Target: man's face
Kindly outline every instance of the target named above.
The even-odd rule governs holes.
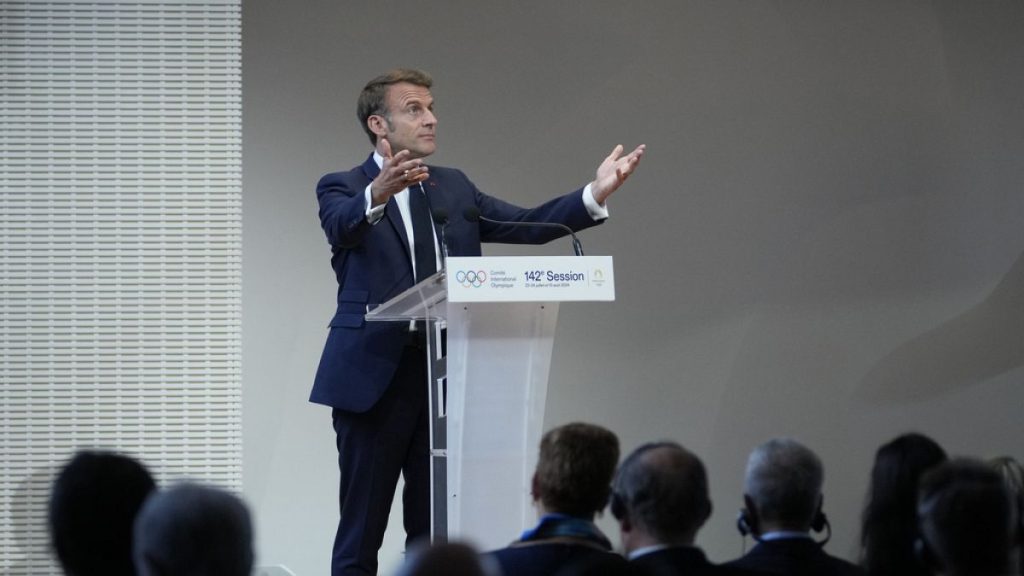
[[[429,89],[409,83],[403,82],[389,86],[386,95],[387,114],[383,115],[374,132],[388,139],[393,154],[408,148],[412,158],[423,158],[433,153],[436,147],[435,140],[437,120],[433,113],[433,100]]]

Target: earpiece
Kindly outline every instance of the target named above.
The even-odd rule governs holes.
[[[736,523],[737,530],[743,536],[751,536],[755,541],[762,542],[761,538],[756,530],[756,521],[752,513],[746,508],[741,508],[737,516]],[[817,542],[818,546],[823,546],[831,539],[831,527],[827,517],[820,508],[815,515],[811,525],[812,530],[816,532],[826,531],[825,538]]]
[[[816,532],[820,532],[824,530],[828,524],[828,521],[825,515],[820,508],[816,513],[812,521],[811,526],[812,530]]]
[[[826,534],[823,540],[817,541],[818,547],[824,547],[831,538],[831,526],[824,512],[819,508],[815,515],[814,519],[812,521],[811,527],[814,532],[821,532],[825,530]]]
[[[738,531],[743,537],[750,536],[756,541],[761,542],[760,537],[755,530],[756,522],[752,517],[752,514],[745,508],[741,508],[737,516],[736,525]]]

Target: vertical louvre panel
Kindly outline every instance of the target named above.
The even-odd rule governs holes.
[[[0,423],[0,573],[7,575],[59,574],[48,550],[44,512],[54,469],[78,448],[104,448],[127,452],[144,460],[162,481],[186,476],[234,489],[241,488],[240,298],[241,294],[241,149],[240,0],[151,1],[128,2],[0,1]]]

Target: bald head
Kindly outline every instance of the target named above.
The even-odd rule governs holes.
[[[655,542],[667,544],[692,544],[698,530],[710,515],[711,508],[706,470],[700,458],[674,442],[658,442],[644,445],[635,450],[621,465],[613,486],[615,501],[613,512],[624,525],[624,531],[633,530],[641,532]]]

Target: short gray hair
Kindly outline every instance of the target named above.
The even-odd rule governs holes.
[[[810,449],[790,438],[777,438],[768,441],[755,448],[748,458],[745,479],[745,493],[753,502],[760,520],[776,523],[792,529],[806,529],[810,527],[818,506],[824,477],[822,462]]]

